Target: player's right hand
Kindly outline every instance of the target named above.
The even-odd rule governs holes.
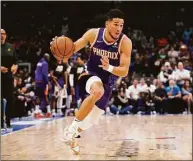
[[[50,43],[50,48],[51,50],[51,46],[53,42],[57,39],[57,37],[56,35],[53,39],[52,37],[52,41]]]
[[[4,73],[8,72],[8,68],[7,68],[3,66],[1,66],[1,72]]]

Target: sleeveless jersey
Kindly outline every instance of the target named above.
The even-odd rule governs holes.
[[[118,78],[118,76],[116,76],[109,72],[104,70],[98,66],[102,64],[100,60],[102,56],[107,56],[109,60],[109,64],[115,66],[119,66],[120,64],[120,48],[122,40],[123,40],[124,34],[121,34],[118,40],[113,43],[110,43],[106,42],[104,38],[105,28],[99,28],[94,41],[90,48],[91,48],[90,56],[89,59],[87,63],[87,69],[89,73],[97,76],[101,79],[103,83],[108,85],[111,87],[113,86]]]

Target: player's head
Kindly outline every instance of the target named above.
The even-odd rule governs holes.
[[[1,29],[1,44],[4,44],[7,37],[6,32],[4,29]]]
[[[81,56],[77,56],[76,59],[76,63],[79,65],[83,65],[84,63],[84,61],[83,61]]]
[[[44,54],[44,59],[48,62],[50,59],[50,55],[47,53]]]
[[[123,12],[118,9],[114,9],[110,10],[106,16],[107,19],[106,20],[105,27],[106,25],[107,32],[108,32],[112,39],[117,40],[122,32],[124,23],[124,16]]]

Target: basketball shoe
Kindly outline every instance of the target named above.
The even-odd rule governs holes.
[[[76,134],[76,130],[73,128],[66,127],[64,130],[64,133],[61,139],[64,143],[65,142],[66,145],[70,146],[70,148],[73,153],[73,154],[78,155],[80,151],[79,146],[76,141],[75,138]]]

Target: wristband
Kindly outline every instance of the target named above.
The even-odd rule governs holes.
[[[114,66],[110,65],[109,66],[107,70],[108,72],[112,73],[112,72],[114,68]]]

